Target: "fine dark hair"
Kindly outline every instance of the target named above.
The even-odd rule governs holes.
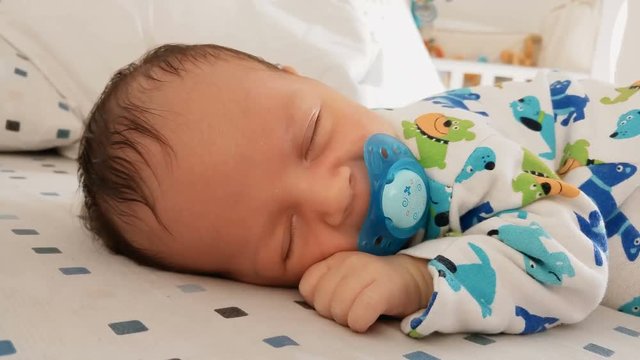
[[[111,252],[128,257],[140,264],[168,270],[180,271],[149,250],[135,245],[122,231],[123,224],[132,224],[137,217],[133,210],[136,204],[148,209],[163,228],[168,231],[158,215],[148,186],[140,175],[142,166],[150,167],[145,154],[147,150],[142,144],[144,140],[154,142],[170,154],[174,151],[163,135],[156,130],[154,123],[161,115],[142,100],[146,91],[152,91],[174,77],[181,77],[190,67],[222,60],[239,59],[258,63],[271,70],[280,70],[277,66],[252,55],[234,49],[212,44],[185,45],[181,44],[166,44],[158,47],[146,53],[138,60],[118,70],[109,81],[90,113],[80,144],[78,176],[84,197],[81,218],[86,228],[96,236]]]

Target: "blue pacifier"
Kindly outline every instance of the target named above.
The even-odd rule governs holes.
[[[427,177],[423,168],[406,145],[392,136],[384,134],[376,134],[367,139],[364,145],[364,161],[368,172],[371,188],[369,209],[358,238],[358,250],[376,255],[391,255],[402,249],[411,237],[417,233],[425,225],[427,200],[428,200]]]

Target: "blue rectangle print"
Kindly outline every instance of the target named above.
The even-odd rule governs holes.
[[[39,233],[37,230],[33,229],[12,229],[12,232],[17,235],[39,235]]]
[[[61,110],[68,111],[70,110],[69,105],[67,103],[60,101],[58,102],[58,106]]]
[[[70,136],[70,130],[68,129],[58,129],[56,134],[56,138],[59,139],[68,139]]]
[[[67,267],[65,268],[59,268],[60,271],[65,275],[77,275],[90,274],[90,272],[87,268],[83,267]]]
[[[609,357],[614,354],[614,351],[610,349],[601,346],[593,343],[590,343],[583,347],[586,350],[604,357]]]
[[[27,77],[27,71],[23,69],[16,67],[14,69],[14,74],[19,75],[17,76]]]
[[[117,322],[108,324],[109,326],[116,335],[124,335],[142,332],[148,331],[148,329],[141,321],[137,320],[131,320],[129,321]]]
[[[285,335],[279,335],[281,336],[277,336],[263,339],[264,342],[272,346],[272,347],[279,348],[287,346],[295,346],[299,345],[299,344],[289,337]]]
[[[11,355],[16,353],[16,350],[13,344],[10,340],[0,340],[0,356]]]

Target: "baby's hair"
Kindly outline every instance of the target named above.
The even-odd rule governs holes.
[[[170,270],[177,270],[152,253],[137,246],[124,235],[118,223],[129,223],[137,217],[132,210],[135,204],[148,208],[163,229],[168,230],[158,215],[148,187],[141,178],[141,166],[149,166],[145,153],[146,149],[142,144],[143,140],[150,140],[173,154],[173,149],[162,134],[153,127],[153,120],[160,116],[155,110],[142,103],[145,92],[165,83],[172,77],[181,77],[189,65],[196,66],[218,60],[238,59],[258,63],[271,70],[278,71],[279,67],[252,55],[226,47],[210,44],[194,45],[166,44],[149,51],[138,60],[118,70],[109,81],[90,113],[80,144],[78,176],[84,196],[84,204],[81,215],[84,225],[113,252],[130,258],[140,264]]]

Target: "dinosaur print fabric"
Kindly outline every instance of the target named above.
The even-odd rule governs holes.
[[[637,168],[640,163],[640,95],[635,96],[640,82],[621,88],[591,80],[576,80],[558,72],[545,72],[529,83],[506,83],[499,87],[465,88],[430,97],[400,109],[378,111],[396,127],[397,133],[413,151],[429,178],[428,216],[423,233],[401,252],[425,260],[434,281],[434,290],[426,308],[406,317],[400,326],[411,337],[422,337],[434,332],[467,332],[528,334],[583,320],[599,303],[640,317],[640,176]]]

